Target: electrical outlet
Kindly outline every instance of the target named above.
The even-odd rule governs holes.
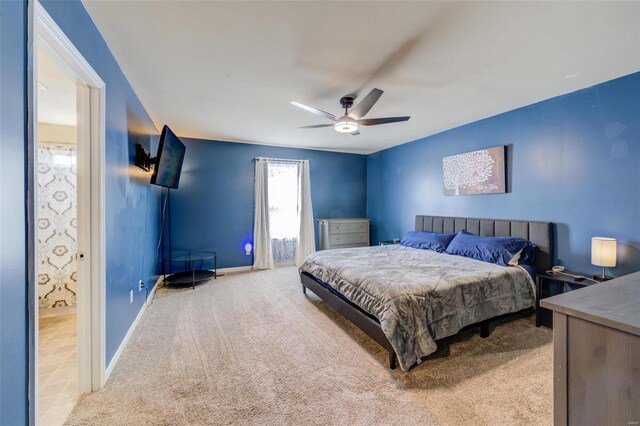
[[[133,290],[130,290],[129,298],[130,300],[130,304],[134,303],[133,302],[134,293]]]
[[[141,280],[139,280],[138,287],[138,291],[140,292],[146,287],[143,281]]]

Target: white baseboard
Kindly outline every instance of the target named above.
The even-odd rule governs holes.
[[[117,350],[113,356],[106,369],[105,374],[104,382],[106,383],[111,373],[115,367],[125,347],[132,335],[139,322],[145,311],[148,304],[149,300],[152,300],[159,285],[162,281],[162,276],[159,276],[156,282],[145,301],[145,302],[132,323],[125,336],[121,342]]]
[[[217,273],[221,274],[222,273],[226,274],[250,271],[252,270],[252,266],[241,266],[239,267],[235,267],[223,268],[217,269]]]

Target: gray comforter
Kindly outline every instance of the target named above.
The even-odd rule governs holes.
[[[401,368],[406,371],[423,357],[437,350],[435,340],[456,334],[464,326],[504,314],[518,311],[532,306],[534,300],[533,279],[522,267],[504,267],[464,257],[405,247],[396,245],[373,247],[327,250],[311,254],[300,268],[300,272],[307,272],[328,284],[350,301],[379,320],[382,329],[396,352]]]

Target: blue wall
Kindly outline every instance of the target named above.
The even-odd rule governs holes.
[[[109,49],[81,2],[77,1],[56,1],[46,0],[41,3],[106,84],[106,237],[106,360],[110,361],[144,302],[144,293],[138,293],[138,281],[142,279],[150,285],[155,283],[155,252],[158,239],[160,200],[158,188],[149,184],[149,175],[132,166],[135,150],[135,143],[142,142],[149,146],[151,139],[157,134],[157,130],[127,80]],[[129,304],[129,292],[134,289],[134,304]]]
[[[26,115],[25,95],[26,83],[26,3],[0,1],[0,180],[2,187],[0,194],[0,425],[14,425],[25,424],[27,417],[27,379],[28,359],[26,249],[25,163]]]
[[[223,268],[252,265],[252,256],[246,256],[243,250],[243,242],[252,239],[253,219],[254,156],[296,159],[309,159],[312,188],[312,201],[315,218],[332,217],[366,217],[366,157],[361,155],[268,146],[181,138],[187,148],[179,189],[171,192],[172,218],[172,240],[174,249],[199,248],[214,248],[218,253],[218,266]]]
[[[415,214],[505,218],[552,221],[557,224],[557,262],[577,271],[591,273],[599,271],[590,262],[590,239],[594,236],[608,236],[618,238],[618,267],[609,271],[616,276],[640,270],[640,72],[586,89],[535,104],[370,155],[367,162],[368,190],[368,215],[372,220],[372,242],[399,236],[413,228]],[[510,193],[504,194],[459,196],[442,196],[442,157],[498,145],[508,145],[510,161]]]

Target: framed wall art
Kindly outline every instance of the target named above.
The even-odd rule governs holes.
[[[505,164],[505,146],[497,146],[490,148],[469,152],[443,158],[443,192],[445,196],[462,195],[485,194],[506,193]]]

